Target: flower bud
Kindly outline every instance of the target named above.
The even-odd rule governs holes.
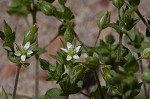
[[[52,4],[45,1],[39,1],[38,4],[38,6],[37,6],[39,10],[40,10],[45,14],[49,16],[53,16],[55,11],[56,11],[56,9]]]
[[[91,69],[92,70],[96,70],[99,66],[99,59],[96,57],[87,57],[85,63],[84,61],[85,66]]]
[[[97,23],[100,30],[102,30],[106,28],[108,26],[106,26],[109,22],[110,24],[110,12],[106,11],[105,11],[103,15],[99,18]]]
[[[142,58],[146,59],[150,59],[150,48],[145,48],[143,52],[142,53]]]
[[[66,29],[65,33],[64,34],[64,38],[66,42],[72,42],[74,38],[74,36],[73,31],[74,33],[73,29],[72,32],[70,29]]]
[[[146,70],[148,71],[144,71],[144,73],[142,75],[142,80],[148,83],[150,83],[150,70]]]
[[[112,0],[113,5],[119,9],[123,6],[124,2],[124,0]]]

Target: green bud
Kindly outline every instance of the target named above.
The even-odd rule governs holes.
[[[103,15],[99,18],[97,23],[100,30],[102,30],[106,28],[108,26],[106,26],[109,22],[110,24],[110,12],[106,11],[105,11]]]
[[[73,33],[74,31],[70,29],[66,29],[65,33],[64,34],[64,38],[66,42],[70,42],[71,43],[72,42],[74,38],[74,34]]]
[[[142,80],[148,83],[150,83],[150,70],[147,70],[143,72],[142,76]]]
[[[113,44],[115,40],[112,34],[108,34],[106,37],[106,42],[110,44]]]
[[[150,59],[150,48],[145,48],[143,52],[142,53],[142,58],[146,59]]]
[[[23,44],[26,44],[29,40],[30,44],[33,44],[36,40],[38,34],[37,33],[38,29],[36,25],[33,25],[29,31],[28,31],[24,37]]]
[[[96,57],[87,57],[85,63],[84,61],[85,66],[91,69],[92,70],[96,70],[99,66],[99,59]]]
[[[53,16],[56,10],[56,9],[52,4],[45,1],[39,1],[37,6],[39,10],[43,12],[45,14],[49,16]]]
[[[112,0],[113,5],[119,9],[123,6],[124,2],[124,0]]]
[[[66,0],[58,0],[58,2],[62,5],[63,5],[68,1]]]

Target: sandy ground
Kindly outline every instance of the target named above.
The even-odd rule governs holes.
[[[115,7],[114,7],[105,0],[68,0],[67,5],[67,6],[71,8],[76,17],[75,21],[76,25],[75,30],[77,33],[80,39],[86,44],[92,46],[98,33],[98,28],[96,23],[99,16],[102,12],[103,11],[107,9],[108,10],[112,12],[111,20],[112,22],[116,20],[117,19],[116,14],[117,11]],[[57,33],[58,26],[60,25],[60,22],[56,20],[56,19],[52,17],[48,17],[41,13],[37,13],[37,24],[39,28],[39,43],[40,47],[43,47],[49,43],[49,42]],[[11,3],[10,1],[12,0],[0,0],[0,30],[2,30],[3,24],[3,20],[5,19],[13,28],[17,27],[17,43],[21,43],[22,41],[23,36],[21,35],[24,35],[28,29],[28,25],[27,25],[25,20],[23,17],[15,16],[9,16],[6,11],[7,11],[7,6]],[[0,89],[2,85],[3,86],[7,92],[11,93],[13,88],[14,80],[15,69],[15,65],[9,62],[9,61],[6,57],[6,53],[2,47],[2,40],[0,40]],[[22,95],[33,96],[34,96],[34,89],[35,81],[34,83],[35,75],[34,77],[35,71],[35,63],[34,58],[32,58],[28,61],[32,63],[31,64],[27,69],[22,69],[20,76],[19,82],[18,89],[17,93]],[[57,85],[55,85],[55,82],[46,82],[45,79],[45,72],[44,74],[42,70],[40,70],[40,79],[39,86],[40,90],[40,95],[43,95],[46,91],[46,90],[50,88],[57,87]],[[146,18],[150,18],[149,9],[150,11],[149,3],[150,5],[150,0],[141,0],[140,9],[142,13]],[[53,54],[61,47],[59,39],[62,37],[59,37],[50,45],[47,48],[49,54]],[[78,94],[79,95],[71,96],[70,99],[85,99],[87,98],[82,95]],[[102,31],[100,38],[102,38],[110,32],[108,31],[114,32],[109,29],[105,29],[107,30]],[[139,30],[145,29],[142,23],[139,23]],[[29,23],[32,24],[32,19],[30,14],[27,18],[28,21],[29,19]],[[50,57],[46,54],[45,54],[40,57],[42,57],[50,59]],[[56,0],[55,5],[57,5],[57,1]]]

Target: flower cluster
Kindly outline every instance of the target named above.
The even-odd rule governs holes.
[[[75,60],[79,59],[79,57],[78,53],[81,47],[82,46],[76,46],[78,47],[73,46],[70,42],[67,42],[67,49],[63,48],[60,49],[68,54],[66,60],[69,61],[73,59],[77,59]]]

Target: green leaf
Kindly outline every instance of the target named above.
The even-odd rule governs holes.
[[[61,76],[65,71],[64,65],[62,64],[60,64],[56,62],[56,72],[58,76]]]
[[[41,68],[44,70],[49,70],[50,63],[49,62],[45,60],[40,58],[39,60],[40,62]]]
[[[115,40],[112,34],[108,34],[105,39],[106,39],[106,42],[111,45],[115,42]]]
[[[23,45],[27,43],[27,42],[31,42],[29,43],[32,44],[36,41],[38,33],[37,34],[38,29],[36,25],[33,25],[30,29],[26,34],[24,37],[23,44]]]
[[[139,64],[138,63],[131,53],[130,53],[126,56],[125,57],[125,58],[127,62],[123,65],[125,66],[123,66],[126,72],[130,74],[132,74],[136,73],[139,69]]]
[[[8,99],[8,96],[6,92],[2,86],[2,91],[1,96],[2,94],[2,99]]]
[[[65,96],[63,96],[63,91],[61,89],[55,88],[51,88],[53,89],[48,90],[44,96],[45,98],[54,99],[54,98],[57,99],[67,99],[67,97]]]
[[[7,56],[10,61],[14,63],[19,63],[20,59],[21,58],[15,57],[13,52],[5,48],[5,49],[7,52]]]
[[[12,4],[9,6],[7,11],[10,15],[14,15],[14,14],[23,16],[27,16],[31,11],[31,0],[12,0]]]
[[[40,55],[44,53],[48,51],[47,50],[43,48],[37,48],[38,52],[35,54]]]
[[[64,38],[66,42],[70,42],[71,43],[74,39],[74,37],[73,30],[69,29],[70,28],[67,28],[64,34]]]
[[[0,37],[3,41],[5,39],[5,35],[4,32],[0,31]]]

